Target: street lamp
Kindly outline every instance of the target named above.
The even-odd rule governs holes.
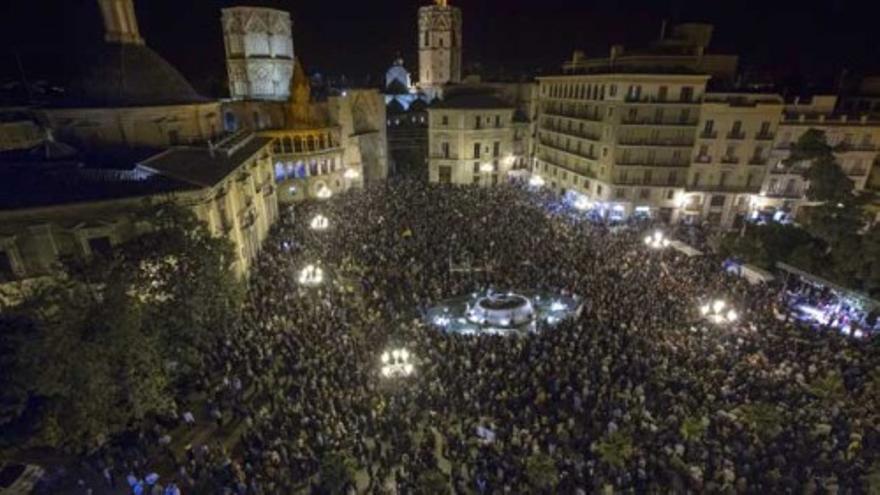
[[[302,285],[311,287],[319,285],[323,282],[323,270],[311,264],[301,270],[299,276],[299,283]]]
[[[529,185],[533,187],[539,188],[545,185],[545,182],[543,178],[539,175],[532,175],[530,179],[529,180]]]
[[[329,226],[329,220],[324,216],[320,214],[314,216],[310,223],[311,229],[318,231],[326,230]]]
[[[592,205],[588,198],[582,195],[577,198],[574,204],[574,207],[579,210],[584,211],[589,210],[592,206]]]
[[[700,312],[702,317],[715,324],[722,325],[735,322],[739,317],[738,313],[733,308],[729,308],[724,300],[717,299],[712,302],[704,304],[700,307]]]
[[[323,185],[319,190],[316,195],[317,198],[322,199],[327,199],[331,197],[332,195],[332,191],[325,185]]]
[[[414,371],[414,367],[410,360],[411,355],[407,349],[400,348],[384,352],[381,356],[381,360],[382,364],[381,371],[382,376],[387,378],[394,377],[406,377],[411,375]]]
[[[653,249],[664,249],[670,245],[670,241],[662,232],[658,230],[653,235],[649,235],[645,237],[644,241],[647,246]]]
[[[481,164],[479,168],[480,172],[485,173],[489,173],[493,172],[494,168],[492,164],[493,163],[485,162]]]
[[[345,179],[352,180],[356,179],[360,177],[360,172],[357,170],[353,168],[350,168],[346,169],[343,175]]]

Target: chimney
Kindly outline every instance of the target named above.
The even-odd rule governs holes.
[[[109,43],[143,45],[144,41],[140,34],[133,4],[133,0],[98,0],[101,12],[104,20],[105,30],[105,41]]]

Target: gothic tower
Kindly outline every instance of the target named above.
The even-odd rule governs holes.
[[[438,89],[449,83],[458,83],[461,79],[462,33],[462,16],[459,8],[448,5],[446,0],[434,0],[435,5],[420,7],[419,12],[419,79],[420,87],[424,90]]]
[[[245,99],[285,101],[289,96],[290,82],[294,68],[294,50],[292,38],[292,22],[289,12],[259,7],[234,7],[222,9],[222,21],[230,95],[234,99]]]

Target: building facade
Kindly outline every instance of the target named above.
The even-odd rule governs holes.
[[[294,68],[294,49],[292,37],[292,23],[290,13],[280,10],[258,7],[235,7],[222,10],[222,21],[230,97],[234,99],[287,100],[290,95],[289,90]]]
[[[419,30],[419,88],[433,97],[442,93],[442,87],[448,84],[460,82],[462,77],[462,16],[459,8],[447,4],[447,0],[436,0],[434,5],[424,6],[419,9],[419,18],[418,22]]]
[[[552,187],[563,192],[573,191],[584,196],[609,216],[622,218],[635,212],[659,217],[671,221],[677,219],[677,207],[683,194],[699,119],[700,104],[709,75],[608,73],[602,74],[539,77],[538,129],[533,168]]]
[[[428,111],[429,119],[429,157],[428,161],[429,181],[444,184],[474,184],[486,186],[495,185],[504,180],[517,161],[515,139],[517,135],[514,119],[515,111],[514,107],[491,93],[480,92],[450,95],[444,100],[431,106]]]
[[[682,216],[706,220],[709,224],[737,228],[747,217],[754,205],[753,197],[761,192],[769,166],[775,140],[782,114],[783,102],[781,96],[768,94],[706,93],[700,106],[700,118],[682,205]]]
[[[51,273],[60,257],[91,257],[150,229],[149,223],[138,215],[147,203],[159,204],[170,201],[191,209],[200,220],[204,221],[213,235],[229,239],[234,247],[236,258],[233,268],[239,276],[245,275],[278,216],[278,203],[272,171],[271,140],[242,133],[232,136],[212,147],[187,147],[173,148],[139,161],[133,166],[113,170],[92,168],[74,158],[64,162],[5,164],[2,170],[3,183],[0,187],[3,199],[0,215],[0,284],[14,284]],[[16,191],[23,180],[31,183],[26,195]],[[28,168],[26,177],[15,169],[19,166]],[[65,168],[62,175],[57,173],[60,167]]]

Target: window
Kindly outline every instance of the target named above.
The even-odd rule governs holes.
[[[637,117],[637,109],[635,108],[630,108],[628,111],[627,117],[629,121],[635,121]]]
[[[501,126],[501,117],[500,115],[496,115],[495,118],[495,126],[496,128],[500,128]]]
[[[760,136],[769,136],[770,132],[770,122],[764,121],[761,125],[759,133]]]
[[[609,96],[612,97],[616,96],[617,92],[617,86],[616,84],[613,84],[609,85]]]
[[[693,87],[689,86],[684,86],[681,90],[680,100],[683,102],[689,102],[693,100]]]
[[[438,175],[439,183],[444,184],[450,184],[451,182],[452,170],[452,166],[440,166],[438,169]]]
[[[604,147],[603,146],[602,153],[603,157],[606,157],[608,154],[608,148]]]
[[[647,169],[644,173],[644,183],[649,185],[652,181],[652,171]]]
[[[753,173],[749,173],[747,177],[746,186],[748,187],[752,187],[754,184],[754,175]]]
[[[725,199],[726,199],[724,195],[713,195],[711,198],[710,202],[710,206],[715,207],[723,207],[725,203]]]
[[[735,156],[736,154],[736,146],[734,145],[728,145],[726,148],[725,157],[727,158],[731,158]]]
[[[699,152],[699,157],[707,157],[709,153],[709,149],[708,145],[700,145]]]
[[[171,146],[175,146],[180,144],[180,134],[178,130],[169,130],[168,133],[168,137],[169,143]]]
[[[694,173],[692,183],[693,186],[698,186],[700,182],[700,173]]]
[[[667,180],[667,184],[670,185],[674,185],[677,181],[677,172],[675,171],[670,171],[668,174]]]
[[[655,117],[655,123],[659,123],[658,124],[663,122],[664,110],[664,109],[659,107],[655,109],[655,114],[654,119]]]
[[[473,175],[472,179],[472,183],[475,184],[479,184],[480,182],[480,176],[478,175]]]
[[[95,237],[88,239],[88,243],[90,250],[93,255],[109,256],[112,251],[112,247],[111,243],[110,238],[106,236],[100,237]]]
[[[729,176],[729,172],[725,171],[721,172],[718,186],[725,187],[728,185]]]
[[[441,143],[441,151],[442,157],[447,159],[450,158],[450,146],[448,142],[445,142]]]
[[[493,172],[498,172],[499,170],[499,162],[496,158],[496,160],[494,160],[492,164],[493,168]]]
[[[447,115],[443,115],[441,118],[441,125],[446,126],[450,125],[449,124],[449,118]]]
[[[497,174],[493,174],[492,177],[491,182],[492,180],[492,185],[494,186],[498,184],[498,176]]]
[[[481,146],[479,142],[475,142],[473,146],[473,158],[480,158],[481,152]]]
[[[603,187],[600,183],[598,186],[597,184],[597,195],[601,196],[603,191]]]
[[[642,188],[641,190],[640,188],[640,199],[646,200],[650,198],[650,189],[646,188]]]
[[[740,135],[741,134],[742,122],[738,120],[733,123],[733,125],[731,129],[731,135],[735,137]]]
[[[688,122],[690,118],[690,109],[683,109],[680,111],[679,122],[683,124],[688,123]]]
[[[477,129],[481,129],[482,127],[482,120],[481,116],[476,116],[475,119],[475,128]]]
[[[17,274],[16,274],[12,264],[12,260],[9,254],[5,251],[0,251],[0,283],[4,283],[12,281],[17,279]]]
[[[473,173],[476,174],[480,173],[480,163],[478,162],[474,162],[473,165]]]
[[[713,132],[714,124],[714,120],[706,120],[705,122],[704,129],[704,133],[705,135],[709,135]]]
[[[668,90],[667,86],[660,86],[658,92],[658,101],[662,102],[666,101]]]
[[[626,192],[624,188],[617,188],[615,191],[615,197],[619,199],[625,198],[626,196]]]

